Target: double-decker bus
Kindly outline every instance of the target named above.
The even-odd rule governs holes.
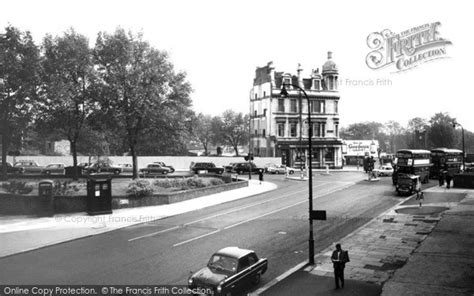
[[[431,157],[433,166],[430,169],[430,178],[438,178],[440,171],[445,171],[449,174],[453,175],[460,172],[462,166],[463,158],[463,152],[457,149],[439,148],[431,150]]]
[[[395,180],[400,179],[400,175],[418,175],[422,183],[428,183],[430,174],[430,167],[432,166],[431,159],[431,152],[427,150],[415,149],[402,149],[397,151],[396,156],[396,173],[393,174],[397,176],[395,176],[394,183],[398,183]]]

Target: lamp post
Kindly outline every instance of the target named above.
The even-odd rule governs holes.
[[[309,247],[309,264],[314,265],[314,246],[313,223],[312,214],[313,208],[312,173],[312,135],[311,112],[311,107],[309,98],[303,88],[299,87],[298,85],[288,84],[282,83],[281,97],[288,97],[288,93],[285,86],[290,86],[296,88],[301,91],[302,91],[307,101],[308,107],[308,159],[309,165],[308,163],[309,169],[309,197],[308,195],[309,203],[309,241],[308,239]]]
[[[453,121],[453,128],[456,128],[456,126],[460,126],[462,131],[462,145],[463,157],[462,161],[463,165],[463,171],[465,171],[465,147],[464,134],[464,130],[462,125],[455,121]]]

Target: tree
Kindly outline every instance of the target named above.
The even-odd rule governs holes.
[[[249,129],[249,119],[248,115],[243,116],[243,113],[237,113],[231,110],[228,110],[223,113],[222,117],[215,117],[212,122],[213,128],[215,135],[215,143],[220,141],[225,144],[232,146],[237,156],[239,157],[238,146],[248,143]]]
[[[81,35],[70,29],[63,36],[53,38],[50,34],[45,37],[43,43],[44,58],[43,63],[43,73],[42,77],[43,85],[41,94],[44,102],[40,121],[42,125],[42,130],[49,134],[53,133],[61,138],[65,138],[70,142],[74,168],[77,166],[77,142],[88,117],[97,106],[93,97],[94,87],[96,80],[91,51],[88,40],[85,36]],[[77,170],[74,170],[74,179],[77,179]]]
[[[19,139],[33,116],[36,94],[36,88],[38,84],[39,54],[39,50],[33,41],[31,34],[28,32],[21,32],[16,28],[11,26],[7,26],[4,33],[0,34],[0,131],[2,142],[2,168],[1,170],[3,178],[7,177],[6,157],[12,141]]]
[[[363,122],[361,123],[356,123],[352,124],[348,127],[341,130],[341,136],[346,139],[351,140],[369,140],[376,139],[381,132],[383,125],[377,122]]]
[[[409,120],[407,128],[407,136],[413,141],[409,141],[409,148],[413,148],[416,149],[422,147],[426,149],[427,136],[427,132],[429,128],[429,124],[427,120],[423,118],[417,117]]]
[[[98,71],[103,84],[100,93],[101,104],[107,116],[114,122],[118,135],[122,135],[125,139],[132,157],[133,167],[133,178],[137,178],[137,156],[144,137],[151,132],[159,139],[167,140],[186,128],[187,118],[190,113],[188,109],[191,102],[189,96],[191,89],[185,78],[185,73],[175,73],[166,53],[153,48],[146,42],[142,40],[142,34],[134,35],[130,32],[126,33],[123,29],[117,29],[114,34],[99,33],[96,44],[94,53]]]
[[[194,126],[193,130],[196,140],[200,142],[204,150],[204,155],[209,155],[208,146],[212,141],[214,136],[214,132],[212,126],[212,116],[200,113],[195,117],[194,122]]]
[[[453,123],[456,119],[451,117],[446,113],[437,113],[429,119],[430,127],[428,133],[428,140],[432,148],[436,148],[445,147],[449,148],[455,146],[455,130],[453,127]]]

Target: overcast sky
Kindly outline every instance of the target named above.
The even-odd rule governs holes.
[[[341,125],[346,126],[354,122],[371,121],[386,122],[393,119],[405,126],[409,119],[416,117],[429,118],[436,113],[445,112],[454,117],[468,130],[474,131],[473,76],[469,74],[474,69],[473,54],[474,42],[471,35],[474,21],[467,4],[442,1],[387,1],[385,6],[381,1],[279,1],[171,0],[167,1],[121,0],[42,1],[0,0],[1,9],[0,24],[4,28],[8,23],[23,30],[30,30],[39,45],[46,32],[58,36],[71,27],[89,37],[93,47],[98,31],[113,32],[117,27],[143,32],[145,39],[158,49],[167,51],[177,70],[186,71],[194,90],[192,95],[194,111],[217,116],[227,109],[247,113],[249,109],[249,95],[256,69],[272,60],[277,71],[296,73],[297,66],[300,62],[306,76],[312,69],[321,68],[327,58],[327,51],[333,51],[333,60],[338,64],[341,97],[339,107]],[[441,22],[437,36],[453,42],[446,48],[445,58],[421,64],[411,70],[395,73],[396,69],[393,65],[379,70],[370,69],[366,63],[366,57],[371,51],[367,44],[368,34],[386,29],[398,33],[432,22]]]

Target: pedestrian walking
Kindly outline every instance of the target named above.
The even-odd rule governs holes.
[[[417,191],[416,201],[417,199],[419,203],[419,207],[422,207],[422,203],[424,200],[424,195],[423,191]]]
[[[448,172],[446,175],[446,188],[449,189],[450,189],[451,182],[452,178],[451,174]]]
[[[346,251],[342,249],[340,243],[336,244],[336,250],[334,250],[332,254],[331,259],[333,263],[335,279],[336,288],[334,289],[344,288],[344,272],[345,264],[350,261],[349,258],[348,251]]]
[[[444,185],[444,173],[442,169],[441,171],[440,169],[438,178],[439,182],[439,185],[440,187]]]
[[[263,171],[261,168],[259,171],[259,177],[260,185],[262,183],[263,179]]]

